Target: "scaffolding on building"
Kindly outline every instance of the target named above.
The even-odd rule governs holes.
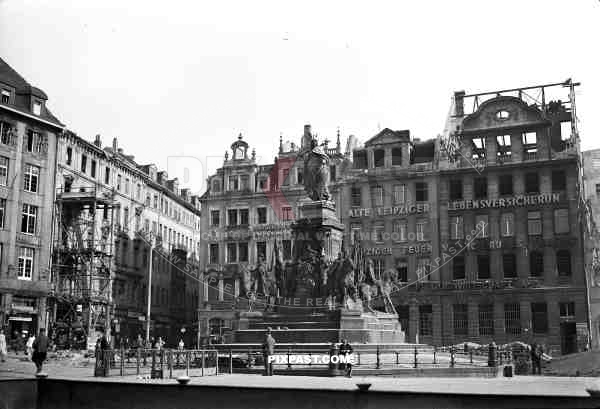
[[[52,291],[54,327],[57,345],[61,347],[76,348],[89,348],[94,336],[95,330],[102,329],[110,333],[112,305],[112,284],[114,276],[114,210],[118,206],[114,199],[114,194],[111,190],[93,187],[74,190],[61,189],[57,192],[55,204],[56,222],[54,236],[52,270]]]

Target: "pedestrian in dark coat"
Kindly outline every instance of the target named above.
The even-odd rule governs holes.
[[[45,329],[43,328],[39,330],[39,334],[36,338],[33,343],[33,347],[32,360],[35,363],[37,371],[36,374],[41,373],[43,364],[46,359],[49,342],[48,338],[45,333]]]

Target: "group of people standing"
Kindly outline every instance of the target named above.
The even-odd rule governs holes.
[[[44,328],[40,329],[37,337],[30,335],[26,342],[26,353],[35,364],[36,366],[36,374],[41,374],[43,364],[46,359],[49,345],[49,341]],[[6,337],[3,329],[0,329],[0,361],[5,363],[7,354],[7,346],[8,348]]]

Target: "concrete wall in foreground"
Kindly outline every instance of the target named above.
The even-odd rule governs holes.
[[[14,379],[0,381],[0,409],[36,409],[38,392],[37,387],[38,385],[37,380],[31,379],[28,380]]]
[[[375,392],[340,391],[287,389],[247,388],[193,385],[181,386],[174,384],[163,385],[84,381],[48,380],[41,380],[38,386],[39,396],[37,409],[80,409],[113,408],[150,409],[154,408],[185,409],[193,408],[198,409],[287,409],[321,409],[360,409],[375,408],[382,409],[443,407],[448,408],[479,408],[484,406],[488,409],[501,408],[589,408],[600,407],[600,399],[579,398],[493,396]]]

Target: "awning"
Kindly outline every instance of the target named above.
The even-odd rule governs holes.
[[[10,316],[9,319],[9,321],[17,321],[30,322],[32,321],[32,317],[24,317]]]

